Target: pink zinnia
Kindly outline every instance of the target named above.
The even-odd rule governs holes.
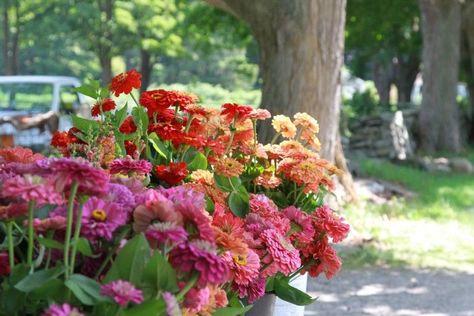
[[[55,190],[53,186],[47,183],[43,183],[43,179],[35,177],[27,176],[22,177],[18,176],[6,180],[3,184],[1,195],[6,198],[12,198],[10,197],[20,198],[27,202],[34,201],[38,204],[42,205],[45,204],[62,204],[63,201],[61,195]]]
[[[196,288],[192,288],[186,295],[183,303],[183,307],[187,309],[191,314],[197,314],[209,303],[210,297],[210,291],[208,287],[205,287],[200,289]]]
[[[82,222],[82,233],[86,238],[93,239],[100,237],[110,240],[112,239],[112,234],[119,226],[124,225],[128,215],[115,203],[108,203],[96,197],[92,197],[83,205]]]
[[[3,220],[8,220],[13,219],[24,216],[28,213],[28,204],[23,202],[21,203],[10,203],[7,205],[0,205],[0,220],[5,221]]]
[[[212,227],[211,226],[211,220],[210,216],[205,213],[205,210],[196,206],[196,204],[186,201],[182,201],[184,202],[175,206],[176,211],[182,215],[184,226],[191,238],[194,238],[204,240],[211,242],[215,242],[215,235]]]
[[[215,284],[220,284],[226,279],[228,272],[228,266],[222,258],[216,255],[216,248],[208,242],[203,240],[195,240],[195,241],[180,244],[171,251],[169,257],[169,262],[183,272],[187,273],[191,273],[195,271],[199,272],[199,278],[197,283],[199,287],[205,287],[208,283]]]
[[[324,205],[316,210],[315,214],[314,212],[316,225],[320,226],[322,230],[326,231],[328,235],[332,238],[333,242],[336,243],[341,241],[346,238],[350,230],[350,225],[344,222],[344,219],[341,217],[337,217],[328,206]]]
[[[84,316],[84,314],[80,313],[78,309],[67,304],[57,305],[59,304],[51,304],[48,309],[43,312],[42,316]]]
[[[84,159],[80,158],[53,158],[48,160],[47,167],[53,176],[58,191],[69,191],[73,182],[79,183],[78,192],[87,195],[102,195],[106,193],[108,189],[108,182],[109,180],[107,174],[102,170],[94,167],[91,163]]]
[[[181,311],[179,307],[179,304],[175,296],[169,292],[164,292],[162,295],[164,302],[165,300],[167,316],[181,316]]]
[[[142,303],[144,299],[142,291],[138,289],[130,282],[121,280],[117,280],[102,286],[100,294],[104,296],[109,296],[118,304],[122,307],[125,307],[131,302],[138,304]]]
[[[306,243],[310,243],[313,239],[315,234],[315,230],[312,223],[311,218],[305,213],[299,209],[293,206],[291,206],[281,211],[291,222],[291,230],[292,234],[290,236],[297,244]]]
[[[231,275],[231,279],[236,283],[240,285],[247,285],[259,276],[260,262],[258,255],[253,251],[249,249],[246,253],[237,253],[229,251],[224,254],[223,258],[227,263],[229,267]]]
[[[109,170],[111,174],[119,174],[119,173],[127,175],[131,173],[135,173],[141,175],[143,175],[151,172],[152,168],[152,164],[145,160],[134,160],[130,158],[124,159],[115,159],[109,166]]]
[[[50,230],[64,230],[66,227],[66,218],[63,216],[55,215],[57,216],[52,216],[48,218],[42,219],[35,218],[33,221],[33,226],[35,230],[39,233],[43,233]]]
[[[247,285],[241,285],[234,283],[233,282],[232,289],[237,292],[240,298],[247,298],[248,302],[251,304],[258,300],[260,298],[264,296],[265,292],[265,284],[266,286],[265,278],[258,278],[252,282]]]
[[[272,224],[281,234],[285,235],[289,231],[290,227],[290,221],[280,213],[277,207],[272,200],[271,200],[266,196],[262,194],[252,194],[249,202],[250,204],[250,209],[251,213],[257,214],[263,219],[267,222]]]
[[[169,222],[161,222],[159,223],[154,223],[148,227],[145,233],[146,238],[153,243],[158,243],[158,245],[169,243],[176,244],[180,243],[186,240],[188,235],[184,229],[184,228],[173,223]]]
[[[266,264],[270,263],[270,266],[262,272],[263,276],[271,275],[275,272],[280,272],[287,275],[297,270],[301,265],[301,261],[298,250],[294,248],[292,244],[283,236],[277,231],[273,229],[267,229],[261,234],[261,238],[265,244],[269,257],[267,256],[262,259],[262,263]]]
[[[154,221],[165,222],[171,222],[181,226],[183,222],[181,214],[175,210],[173,202],[168,199],[160,193],[154,190],[149,190],[139,198],[145,205],[140,205],[133,211],[133,221],[134,219],[133,228],[135,232],[144,232]]]

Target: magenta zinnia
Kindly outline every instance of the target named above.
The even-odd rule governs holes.
[[[117,228],[125,223],[127,216],[126,212],[115,203],[108,203],[96,197],[92,197],[83,205],[82,224],[82,233],[86,238],[93,239],[100,237],[110,240],[112,239],[112,234]]]
[[[59,304],[52,304],[48,309],[43,312],[42,316],[84,316],[84,314],[80,313],[78,309],[67,304],[57,305]]]
[[[109,166],[109,170],[111,174],[123,174],[127,175],[132,174],[136,174],[143,175],[151,172],[152,168],[152,164],[145,160],[135,160],[128,158],[124,159],[117,159],[113,160]]]
[[[104,296],[109,296],[118,304],[122,307],[125,307],[131,302],[138,304],[142,303],[144,299],[142,291],[138,289],[130,282],[121,280],[117,280],[102,286],[100,294]]]

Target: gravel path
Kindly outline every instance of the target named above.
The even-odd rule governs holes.
[[[331,281],[321,278],[308,280],[308,290],[312,296],[320,296],[316,302],[305,309],[305,315],[346,316],[346,315],[409,316],[427,315],[434,316],[474,316],[474,274],[439,270],[385,269],[379,268],[372,269],[343,271]]]

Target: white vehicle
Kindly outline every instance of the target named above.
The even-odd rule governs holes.
[[[0,147],[6,147],[15,145],[41,149],[49,145],[52,134],[57,130],[68,130],[71,126],[70,113],[84,112],[85,97],[72,89],[81,85],[77,78],[60,76],[0,76]]]

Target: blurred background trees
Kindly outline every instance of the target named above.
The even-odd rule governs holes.
[[[423,151],[430,152],[441,150],[459,151],[470,141],[474,141],[473,105],[474,81],[474,0],[353,0],[323,1],[293,2],[274,0],[256,1],[208,0],[230,14],[202,0],[3,0],[0,6],[0,48],[1,52],[0,67],[2,74],[43,74],[101,78],[106,83],[113,74],[133,67],[143,73],[143,88],[161,86],[178,88],[199,94],[207,104],[216,105],[225,100],[271,107],[274,112],[290,114],[299,111],[307,111],[316,115],[335,140],[340,99],[338,95],[339,71],[338,47],[343,45],[338,36],[341,32],[346,10],[343,86],[344,104],[343,116],[355,117],[406,108],[420,109],[419,127]]]

